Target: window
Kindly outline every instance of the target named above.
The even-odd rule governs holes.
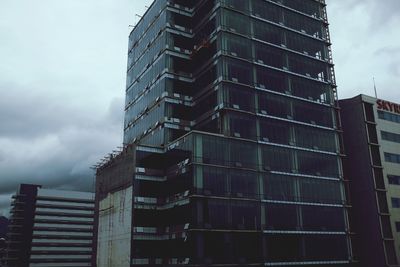
[[[292,112],[291,105],[292,101],[286,97],[278,96],[271,94],[260,93],[258,99],[259,97],[259,110],[261,113],[271,115],[277,117],[290,118],[291,120],[292,116]]]
[[[229,117],[229,121],[231,136],[237,137],[240,138],[252,139],[256,139],[256,123],[255,119],[251,116],[244,115],[240,114],[232,113],[228,115]]]
[[[266,217],[266,228],[269,230],[297,230],[299,225],[298,206],[294,205],[286,205],[272,204],[268,204],[265,209]]]
[[[390,216],[380,216],[381,223],[382,229],[382,234],[385,239],[392,239],[393,237],[392,227],[391,225]]]
[[[379,119],[387,120],[390,121],[398,123],[400,123],[400,115],[394,114],[388,112],[382,111],[378,111],[378,115]]]
[[[293,72],[320,80],[325,81],[328,79],[327,67],[326,63],[319,62],[315,62],[315,60],[305,58],[296,54],[289,54],[288,56],[289,66],[289,70]]]
[[[257,177],[256,173],[245,171],[238,170],[234,170],[230,172],[230,180],[231,194],[236,197],[243,197],[254,198],[258,197],[259,194],[258,189],[258,184]]]
[[[236,84],[225,83],[227,84],[223,84],[224,90],[223,89],[224,95],[224,104],[229,107],[242,110],[253,112],[255,111],[255,92],[251,90],[248,89],[248,87],[240,86]]]
[[[283,144],[287,145],[288,144],[292,141],[290,132],[291,130],[290,126],[288,123],[272,120],[266,120],[262,119],[261,121],[260,119],[260,140],[267,142],[269,142]]]
[[[299,179],[298,186],[300,194],[300,200],[306,202],[318,203],[339,204],[343,203],[342,197],[341,186],[340,182],[336,181],[325,180],[313,179]]]
[[[398,185],[400,185],[400,176],[390,175],[386,176],[388,177],[389,184]]]
[[[327,155],[302,151],[298,151],[297,154],[298,155],[297,160],[298,172],[304,174],[321,176],[334,177],[339,177],[338,158],[335,156]]]
[[[284,0],[286,1],[281,1],[284,5],[303,13],[319,18],[321,14],[320,15],[321,11],[320,5],[321,4],[316,1],[312,1],[294,0]],[[278,1],[273,1],[276,2]]]
[[[396,250],[395,245],[393,240],[387,240],[383,243],[385,243],[386,255],[388,260],[388,264],[390,265],[394,265],[398,264],[396,254]]]
[[[295,178],[291,176],[278,175],[274,174],[269,174],[264,176],[264,187],[265,199],[271,200],[290,201],[294,201],[314,203],[337,204],[343,204],[341,186],[340,182],[327,180],[303,178]]]
[[[328,86],[318,82],[299,77],[294,77],[294,75],[291,79],[291,87],[293,95],[308,99],[314,101],[325,103],[332,103],[333,99],[331,88]]]
[[[276,262],[285,261],[295,261],[301,258],[303,246],[302,248],[302,237],[298,235],[268,235],[264,238],[266,239],[267,248],[266,252],[267,256],[267,261],[272,261]]]
[[[373,124],[369,124],[368,122],[367,127],[368,134],[369,140],[369,142],[376,144],[378,144],[378,135],[376,130],[376,126]]]
[[[223,50],[229,54],[235,57],[238,57],[246,59],[250,59],[252,58],[251,53],[251,44],[249,40],[249,39],[241,37],[231,34],[224,34],[223,37]]]
[[[223,0],[222,2],[227,6],[233,8],[237,10],[244,11],[248,11],[249,9],[249,1],[237,0]]]
[[[249,85],[253,83],[252,70],[252,66],[249,64],[244,63],[236,60],[226,59],[225,64],[224,73],[224,77],[227,79],[236,83],[241,83]]]
[[[388,162],[400,164],[400,155],[396,154],[390,153],[385,152],[384,154],[385,158],[385,161]]]
[[[293,156],[293,151],[292,151],[288,149],[266,146],[262,148],[262,155],[264,169],[265,168],[275,171],[284,172],[290,172],[294,169],[293,164],[294,159]],[[242,151],[238,153],[242,153],[244,151]]]
[[[288,261],[339,261],[348,259],[349,251],[348,253],[347,237],[343,235],[272,235],[266,236],[265,240],[268,248],[266,252],[267,260],[275,262]]]
[[[395,222],[396,230],[396,232],[400,232],[400,222]]]
[[[263,41],[277,45],[279,45],[283,44],[283,39],[284,41],[283,35],[284,31],[281,29],[275,26],[259,21],[254,21],[254,36],[256,39],[263,40]]]
[[[279,68],[281,68],[286,67],[285,60],[285,56],[284,52],[279,49],[264,45],[258,44],[259,43],[255,44],[255,55],[257,62],[274,67]]]
[[[255,168],[257,161],[257,152],[256,145],[252,143],[235,141],[228,141],[223,139],[204,135],[206,136],[201,136],[202,142],[202,157],[203,163],[210,164],[226,166],[231,166],[247,168]],[[202,158],[197,158],[198,161]]]
[[[400,143],[400,134],[392,133],[384,131],[381,131],[381,136],[383,140],[399,143]]]
[[[283,15],[285,18],[285,26],[309,35],[311,35],[315,37],[320,38],[324,37],[325,33],[325,28],[322,23],[321,21],[316,20],[309,18],[306,17],[302,15],[294,13],[290,11],[285,10],[283,11]]]
[[[304,103],[300,101],[293,101],[293,115],[294,119],[303,122],[311,124],[315,124],[327,127],[333,127],[333,114],[331,109],[323,106],[317,105],[311,105],[308,103]]]
[[[281,10],[282,9],[277,6],[267,3],[269,2],[261,1],[254,1],[253,4],[253,14],[258,17],[277,23],[282,22],[281,14]],[[244,1],[242,2],[246,2],[248,1]]]
[[[301,217],[303,222],[302,226],[303,230],[316,231],[345,231],[346,226],[345,223],[345,214],[342,208],[332,207],[303,206],[301,208]]]
[[[392,203],[392,207],[395,208],[400,208],[400,198],[391,198]]]
[[[294,130],[296,138],[296,145],[303,147],[310,148],[316,150],[324,150],[334,152],[336,152],[337,148],[336,141],[336,136],[335,132],[310,127],[302,126],[294,126]]]
[[[264,185],[265,199],[271,200],[290,201],[295,201],[299,199],[296,196],[295,190],[295,186],[296,180],[292,178],[294,177],[286,176],[270,174],[264,177]],[[271,220],[271,218],[268,219]]]
[[[348,253],[347,237],[343,235],[305,235],[304,240],[305,259],[303,259],[307,261],[313,261],[344,260],[348,259],[349,251]]]
[[[223,10],[222,19],[222,26],[223,26],[227,29],[233,32],[239,33],[245,35],[249,35],[250,31],[250,24],[247,17],[236,12],[229,11],[225,9]]]
[[[372,162],[374,166],[380,166],[382,165],[381,160],[379,148],[380,147],[372,145],[370,146],[371,156]]]
[[[288,90],[289,86],[288,85],[288,80],[286,76],[282,73],[266,69],[262,67],[257,67],[256,72],[256,80],[257,86],[263,89],[266,89],[278,92],[282,92],[282,93]]]
[[[212,167],[203,167],[203,191],[205,195],[223,196],[228,192],[227,185],[227,174],[225,173],[223,169],[216,168]]]
[[[386,193],[382,191],[377,191],[377,197],[379,209],[380,213],[389,213],[388,201],[387,200]]]
[[[375,185],[377,189],[380,189],[385,190],[385,185],[383,173],[382,169],[378,168],[373,168],[375,181]]]
[[[246,233],[245,234],[239,233],[206,232],[201,234],[204,238],[204,259],[202,262],[201,266],[212,264],[225,264],[230,263],[233,261],[242,261],[256,262],[261,256],[261,247],[262,247],[260,238],[256,234]],[[201,236],[198,234],[194,234],[196,239]],[[233,254],[235,258],[231,258]]]
[[[373,110],[373,105],[369,103],[364,103],[365,116],[367,121],[371,122],[375,122],[375,118]]]
[[[252,202],[243,202],[233,201],[230,203],[231,207],[232,221],[232,226],[234,229],[238,229],[242,230],[246,229],[251,230],[259,229],[259,224],[260,218],[259,211],[260,213],[260,208],[256,203]]]
[[[228,228],[229,222],[229,212],[228,214],[229,203],[226,202],[222,200],[217,200],[209,199],[211,200],[204,201],[204,212],[203,216],[205,225],[205,227],[209,228],[210,227],[218,229],[224,229]]]

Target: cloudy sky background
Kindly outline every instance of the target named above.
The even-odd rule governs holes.
[[[152,1],[146,0],[0,0],[0,214],[7,214],[11,194],[16,190],[19,183],[35,183],[54,188],[89,190],[93,184],[93,173],[89,168],[104,155],[122,143],[123,108],[129,26],[139,21],[135,14],[142,14]],[[339,95],[342,99],[361,93],[373,95],[372,77],[376,78],[379,97],[400,103],[400,0],[327,0]]]

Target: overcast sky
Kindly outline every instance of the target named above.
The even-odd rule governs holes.
[[[142,14],[152,1],[144,0],[0,0],[0,215],[8,210],[10,197],[20,183],[35,183],[57,188],[89,190],[93,184],[93,174],[89,168],[104,155],[122,143],[123,110],[129,26],[139,20],[135,14]],[[375,77],[380,97],[400,103],[400,0],[327,0],[328,10],[339,94],[341,98],[350,97],[360,93],[373,94],[372,77]]]

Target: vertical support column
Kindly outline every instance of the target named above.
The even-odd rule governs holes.
[[[194,186],[197,194],[203,194],[203,189],[204,185],[203,178],[203,166],[196,165],[195,167],[194,165]]]
[[[262,251],[261,255],[264,260],[267,258],[267,243],[263,232],[266,227],[267,221],[266,206],[267,205],[261,201],[266,198],[265,195],[265,183],[264,179],[267,179],[266,174],[262,172],[264,170],[262,154],[262,146],[258,144],[257,149],[257,162],[259,167],[258,170],[257,176],[258,176],[259,185],[260,203],[260,235],[261,241]]]
[[[257,140],[261,140],[261,136],[260,125],[260,119],[258,118],[256,118],[256,134]]]
[[[294,196],[297,201],[298,201],[301,199],[301,195],[300,184],[299,178],[295,178],[294,181],[294,192],[295,196]],[[297,173],[298,173],[299,168],[298,165],[298,158],[297,151],[293,150],[291,150],[291,153],[293,153],[292,166],[292,172]]]
[[[289,130],[289,139],[288,141],[290,145],[295,145],[299,146],[298,142],[297,141],[295,130],[295,127],[291,124],[290,123]],[[310,138],[312,138],[311,136]]]
[[[265,228],[267,221],[267,217],[265,209],[265,205],[263,204],[262,200],[265,199],[264,185],[264,177],[267,176],[261,173],[258,173],[259,180],[260,196],[260,222],[261,230],[262,232]]]
[[[223,130],[222,133],[226,136],[230,136],[231,134],[229,133],[231,133],[229,121],[229,115],[226,113],[224,113],[222,117]]]
[[[193,151],[194,157],[194,163],[203,163],[203,136],[199,134],[194,134],[193,139],[194,137],[194,153]],[[199,165],[194,165],[193,170],[193,185],[196,191],[196,193],[203,193],[203,166]]]
[[[194,137],[194,157],[193,161],[196,163],[202,163],[203,161],[203,148],[202,135],[198,134],[196,134],[192,137]]]
[[[195,236],[195,238],[196,246],[195,244],[196,249],[195,254],[196,252],[196,257],[198,262],[203,262],[205,258],[204,247],[205,244],[204,239],[204,232],[197,232]]]

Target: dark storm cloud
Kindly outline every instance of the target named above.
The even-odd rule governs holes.
[[[93,180],[93,173],[89,168],[105,154],[121,143],[122,135],[123,111],[124,101],[122,96],[109,99],[107,106],[81,105],[52,93],[44,94],[34,85],[26,85],[8,82],[0,83],[0,90],[3,96],[0,101],[0,211],[9,207],[9,195],[16,190],[19,183],[29,183],[40,184],[50,188],[61,188],[75,190],[92,190]],[[52,89],[63,91],[57,85],[53,84]]]
[[[48,133],[59,130],[61,128],[82,123],[82,120],[77,120],[77,118],[82,118],[88,116],[88,114],[82,113],[68,106],[63,105],[59,100],[55,99],[48,95],[39,94],[35,94],[35,87],[19,87],[15,84],[0,84],[1,91],[7,91],[5,97],[0,98],[0,136],[15,139],[19,138],[24,139],[28,138],[31,139],[39,138]]]
[[[67,107],[61,108],[38,115],[36,114],[18,117],[19,122],[22,126],[15,126],[13,120],[2,120],[0,140],[0,167],[1,173],[0,202],[0,210],[7,207],[9,199],[3,197],[15,191],[19,183],[31,183],[43,185],[49,188],[60,188],[74,190],[93,190],[93,173],[89,168],[94,164],[106,153],[121,143],[121,139],[123,115],[123,98],[112,100],[107,113],[102,116],[93,113],[79,117],[80,112]],[[14,131],[2,131],[13,127]],[[32,104],[24,107],[31,108],[36,104]],[[92,116],[90,121],[88,115]],[[26,130],[24,134],[19,133]],[[18,109],[16,106],[13,110]],[[35,129],[38,124],[39,128]]]
[[[4,112],[3,107],[9,109],[7,113],[19,115],[8,119],[2,119],[0,129],[0,156],[1,182],[0,193],[7,193],[15,189],[17,182],[28,182],[42,184],[52,187],[70,184],[84,185],[87,190],[92,177],[89,167],[93,164],[105,153],[121,142],[123,114],[123,98],[112,100],[107,112],[103,115],[93,113],[83,110],[75,110],[67,105],[58,102],[49,104],[47,99],[42,99],[28,104],[23,101],[0,107],[0,113]],[[22,107],[17,103],[22,103]]]

